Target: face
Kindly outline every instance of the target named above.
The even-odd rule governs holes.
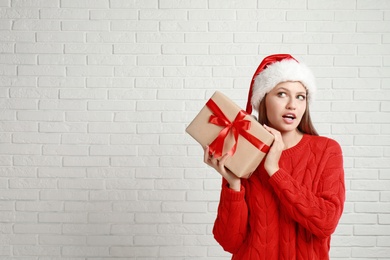
[[[265,99],[265,103],[269,125],[282,133],[293,131],[297,131],[297,128],[305,112],[307,104],[307,93],[305,87],[299,82],[282,82],[276,86],[266,95]]]

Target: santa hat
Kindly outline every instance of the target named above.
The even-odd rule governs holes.
[[[272,90],[278,83],[289,81],[299,81],[306,89],[308,93],[307,97],[310,102],[313,98],[313,96],[316,89],[315,80],[313,74],[307,66],[298,62],[295,58],[288,54],[275,54],[264,58],[254,74],[251,82],[246,109],[247,113],[251,114],[253,106],[257,112],[259,107],[260,102],[266,94]]]

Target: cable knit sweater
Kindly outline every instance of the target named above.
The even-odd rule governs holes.
[[[241,191],[237,192],[230,189],[226,181],[222,180],[222,188],[218,212],[213,231],[215,238],[225,250],[233,254],[232,260],[255,260],[259,259],[270,260],[296,260],[329,259],[330,238],[335,229],[342,214],[345,196],[343,161],[341,148],[337,142],[325,137],[304,135],[300,142],[295,146],[283,152],[279,162],[280,169],[271,177],[266,173],[262,163],[248,180],[242,179]]]

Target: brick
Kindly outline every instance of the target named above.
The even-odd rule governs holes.
[[[36,64],[36,55],[30,54],[3,54],[0,58],[0,62],[3,64],[25,64],[23,65],[29,64],[31,65]]]
[[[25,121],[51,121],[49,122],[63,121],[64,117],[64,113],[61,111],[18,111],[17,116],[18,120]]]
[[[37,166],[35,167],[44,166],[48,166],[59,167],[61,164],[61,158],[54,157],[50,156],[41,156],[37,155],[21,156],[18,155],[13,157],[13,165],[16,166],[31,166],[29,167]]]
[[[108,212],[111,210],[110,203],[108,202],[79,202],[73,201],[75,202],[66,202],[65,205],[65,210],[67,211],[86,212],[84,211],[90,212],[94,212],[98,211],[103,212]],[[90,225],[86,224],[85,224],[86,228]],[[77,225],[79,224],[74,224]],[[100,233],[95,233],[98,234]]]
[[[117,169],[111,168],[104,168],[98,167],[96,168],[90,168],[86,169],[87,171],[87,175],[88,177],[97,178],[134,178],[134,175],[135,169],[121,168],[115,168]]]
[[[161,21],[160,24],[160,30],[163,32],[206,32],[208,27],[208,23],[207,22],[191,21]]]
[[[360,45],[359,47],[358,45],[357,53],[361,55],[382,55],[389,54],[390,52],[389,48],[385,48],[388,46],[382,45],[377,45],[376,48],[370,48],[366,45]]]
[[[67,67],[66,71],[67,75],[74,76],[112,76],[113,74],[113,68],[106,66],[107,67],[95,66],[86,66],[88,67],[82,66],[83,67],[77,66],[73,66],[71,67]],[[94,91],[89,90],[90,94]]]
[[[61,226],[58,224],[44,224],[41,223],[37,224],[15,224],[14,227],[14,232],[17,234],[21,234],[19,233],[26,234],[61,234]]]
[[[158,8],[159,4],[157,0],[146,1],[136,1],[118,0],[111,0],[110,3],[110,7],[113,8],[117,8],[121,9],[122,8],[133,9],[140,8],[145,9],[154,8]]]
[[[94,256],[109,256],[109,249],[106,245],[106,247],[90,246],[83,246],[85,247],[79,246],[74,246],[68,245],[70,246],[63,246],[62,249],[62,254],[65,256],[80,256],[80,255],[93,257]]]
[[[56,20],[48,21],[41,20],[35,19],[18,19],[13,22],[12,26],[12,30],[21,31],[59,31],[60,29],[60,21],[54,21]]]
[[[237,32],[235,31],[244,32],[256,32],[257,30],[257,26],[255,23],[248,21],[210,21],[209,24],[209,31],[212,32]]]
[[[12,179],[9,184],[9,188],[14,189],[53,189],[57,187],[57,181],[52,179],[42,179],[44,178],[35,179],[31,178],[27,179],[23,179],[19,178],[18,180]]]
[[[66,71],[64,67],[62,66],[56,66],[42,65],[36,66],[22,65],[18,67],[18,74],[25,76],[35,76],[39,75],[44,76],[64,76]],[[46,91],[44,90],[36,90],[39,91]],[[30,52],[34,52],[36,51],[32,51]]]
[[[146,44],[142,43],[130,44],[124,44],[118,43],[120,44],[115,44],[113,47],[113,53],[116,54],[145,54],[153,54],[157,55],[161,54],[161,46],[157,44]],[[146,63],[144,62],[138,62],[139,65],[146,65]],[[145,57],[141,56],[139,58],[147,59],[150,57]],[[159,59],[163,59],[163,57],[159,57]]]
[[[131,112],[119,112],[115,113],[114,121],[117,122],[160,122],[161,119],[159,114],[151,112],[146,112],[142,111],[140,112],[135,112],[137,113]]]
[[[3,211],[5,212],[0,211],[0,216],[2,220],[3,223],[32,223],[37,222],[38,218],[36,213],[32,212],[19,212]],[[25,244],[23,243],[18,243],[12,242],[15,244]],[[0,239],[1,241],[1,237]]]
[[[282,35],[278,33],[268,32],[255,33],[251,32],[252,33],[243,32],[239,32],[241,33],[234,33],[234,42],[241,43],[264,43],[268,42],[281,43],[282,41],[287,42],[291,42],[292,37],[288,37],[287,35],[282,36]],[[298,41],[303,41],[300,37]],[[305,39],[307,38],[309,37],[305,37]]]
[[[115,202],[113,205],[113,210],[116,212],[129,212],[129,210],[137,214],[145,214],[149,216],[148,214],[150,214],[154,217],[157,213],[161,212],[161,204],[160,202],[148,201],[141,201],[133,200],[135,201],[119,202]],[[153,223],[151,224],[155,224],[157,223]],[[147,212],[149,213],[144,213]]]
[[[163,9],[172,9],[170,8],[179,9],[206,9],[207,7],[207,1],[205,0],[191,0],[183,2],[184,1],[177,0],[171,1],[173,0],[161,0],[163,1],[159,1],[159,7]]]
[[[0,40],[3,42],[35,42],[35,36],[34,32],[30,32],[18,31],[19,32],[11,31],[1,31],[0,34]]]
[[[129,134],[118,134],[110,136],[110,143],[114,145],[120,144],[121,145],[125,144],[125,145],[129,144],[136,145],[158,144],[159,139],[158,136],[154,135],[149,135]]]
[[[42,77],[38,79],[38,86],[42,88],[41,91],[42,91],[46,90],[43,88],[48,87],[53,87],[70,88],[68,87],[77,88],[84,88],[85,86],[85,81],[83,78],[79,77],[69,77],[71,76],[63,77],[58,77],[54,76],[54,77],[49,76],[47,77]],[[58,97],[58,93],[55,97],[57,99]]]
[[[51,65],[49,64],[58,65],[83,65],[87,62],[85,62],[85,57],[76,55],[65,55],[47,54],[43,54],[38,56],[38,63],[44,65]]]
[[[14,155],[18,154],[22,154],[29,155],[27,154],[33,155],[37,155],[41,154],[41,147],[40,145],[32,144],[2,144],[0,147],[0,153],[4,155],[5,154],[10,154],[10,155],[14,154]]]
[[[51,8],[53,9],[41,9],[40,12],[40,18],[43,19],[51,19],[56,20],[54,19],[65,20],[75,20],[73,19],[79,20],[83,20],[81,19],[87,20],[89,19],[89,15],[88,10],[79,9],[61,8],[55,8],[57,9]],[[63,35],[67,35],[66,33]]]
[[[183,216],[183,223],[188,224],[209,224],[214,223],[215,219],[215,213],[184,213]]]
[[[100,201],[104,200],[111,201],[126,200],[124,201],[134,200],[137,198],[136,191],[120,190],[119,191],[113,190],[105,190],[103,191],[90,191],[90,200],[94,201]],[[129,214],[125,214],[113,213],[112,216],[105,213],[102,217],[101,215],[100,217],[102,221],[106,221],[107,218],[112,219],[112,223],[113,222],[117,223],[120,218],[122,222],[126,222],[129,218]],[[89,218],[92,219],[96,219],[97,217],[93,218],[90,214]],[[130,212],[130,217],[132,216]]]
[[[353,248],[352,251],[352,257],[356,257],[375,258],[386,258],[390,254],[390,250],[389,249],[385,247],[381,248],[376,247],[374,248]]]
[[[66,121],[73,122],[111,122],[113,117],[113,116],[111,112],[103,111],[91,111],[85,112],[87,111],[81,111],[83,112],[77,111],[79,112],[66,112],[65,117]]]
[[[386,117],[386,113],[378,112],[374,114],[372,113],[359,113],[357,116],[356,122],[359,123],[388,123],[390,120],[390,118]],[[388,137],[385,137],[385,141],[387,138]]]
[[[163,44],[162,47],[162,54],[169,55],[169,54],[173,54],[178,55],[176,54],[187,55],[204,55],[208,54],[209,48],[209,46],[205,44],[193,44],[187,43],[183,44],[178,43],[174,44]]]
[[[135,42],[135,33],[133,32],[115,32],[109,31],[111,32],[86,32],[86,42],[89,43],[124,43]]]
[[[379,217],[379,219],[378,223],[380,224],[384,224],[388,225],[390,223],[390,219],[388,214],[381,214],[377,217]]]
[[[252,53],[255,53],[257,49],[258,48],[256,44],[246,44],[242,43],[244,44],[226,44],[220,45],[222,44],[214,45],[210,46],[210,53],[214,55],[225,55],[229,53],[231,54],[240,55],[248,55]],[[231,70],[238,69],[236,68],[228,68]],[[219,68],[225,70],[227,69],[225,68]],[[235,75],[237,74],[232,74]]]
[[[151,225],[146,226],[145,224],[145,228],[143,228],[143,225],[136,226],[130,225],[129,226],[128,222],[133,223],[134,215],[135,214],[121,213],[91,213],[90,216],[90,222],[93,223],[105,223],[108,221],[114,221],[118,224],[114,225],[111,229],[111,234],[116,235],[121,235],[125,234],[126,235],[131,234],[135,234],[144,233],[142,232],[138,232],[139,229],[146,229],[154,230]],[[128,224],[121,224],[120,223],[122,222]],[[151,233],[153,232],[149,232],[147,233]],[[130,233],[129,231],[130,228]]]
[[[91,146],[89,150],[90,155],[95,156],[105,155],[109,156],[110,155],[114,156],[127,155],[135,155],[137,154],[136,147],[132,146],[119,145],[111,146],[104,146],[98,145],[100,146]]]
[[[246,1],[245,3],[234,1],[227,3],[222,2],[217,0],[209,0],[209,8],[212,9],[255,9],[257,6],[257,1],[253,0]]]
[[[92,20],[137,20],[138,18],[138,14],[137,10],[125,10],[127,9],[120,10],[116,9],[112,9],[110,10],[91,10],[90,12],[90,16]]]
[[[337,44],[345,43],[346,44],[350,43],[351,44],[360,44],[358,43],[365,44],[379,44],[381,41],[380,35],[371,34],[369,35],[362,33],[337,33],[339,34],[334,34],[332,37],[332,41]]]
[[[80,190],[72,190],[68,189],[66,190],[42,190],[40,194],[40,199],[43,201],[48,201],[46,200],[53,201],[57,201],[55,202],[62,201],[74,201],[87,200],[88,198],[88,191]]]
[[[73,156],[77,155],[81,156],[84,155],[84,156],[89,154],[89,151],[87,146],[80,146],[74,147],[74,145],[44,145],[42,148],[42,154],[45,155],[68,155]]]
[[[331,130],[332,134],[342,134],[346,133],[359,135],[360,134],[365,134],[369,133],[373,135],[381,133],[380,132],[380,126],[374,125],[361,125],[361,127],[357,128],[355,124],[335,124],[331,126]],[[374,153],[372,154],[371,152],[371,155],[375,154],[379,155],[375,152],[377,151],[369,150]],[[360,148],[363,149],[370,149],[368,148]]]
[[[99,21],[93,20],[74,21],[70,21],[66,20],[61,22],[61,29],[64,31],[99,31],[103,30],[104,31],[108,31],[110,27],[110,23],[108,21],[100,20]]]
[[[87,224],[64,224],[62,228],[63,232],[63,235],[76,235],[80,236],[80,235],[84,236],[90,234],[88,235],[108,234],[109,230],[109,226],[107,225]]]
[[[14,143],[27,144],[34,144],[38,143],[43,144],[58,144],[60,139],[60,135],[58,134],[50,133],[52,134],[44,133],[16,133],[14,134],[13,135],[13,141]]]
[[[153,189],[153,183],[149,180],[136,180],[132,182],[123,182],[123,181],[119,179],[117,180],[107,180],[105,185],[107,189],[112,190],[110,189],[119,190],[129,190],[127,189],[134,190],[139,190],[137,189],[144,190],[149,190]]]
[[[86,237],[74,236],[66,235],[68,236],[56,235],[42,235],[40,236],[39,237],[39,241],[41,244],[48,245],[86,245]]]
[[[36,246],[38,245],[30,246],[23,246],[19,245],[13,247],[13,254],[17,256],[56,256],[60,255],[61,250],[60,246]]]
[[[160,213],[156,214],[152,213],[136,213],[135,218],[136,223],[162,224],[175,223],[182,223],[182,214],[180,213]]]
[[[2,241],[2,244],[5,245],[35,245],[37,244],[37,240],[36,236],[32,235],[2,235],[4,236],[0,236],[0,241]]]
[[[335,0],[329,1],[326,2],[326,3],[319,0],[310,1],[310,2],[308,6],[309,9],[323,9],[327,10],[332,9],[342,10],[343,9],[354,9],[356,4],[355,1],[351,0],[345,1],[344,3],[340,3],[340,2]]]
[[[111,255],[115,257],[126,257],[127,260],[129,256],[130,257],[137,256],[152,257],[158,257],[160,249],[158,246],[149,247],[141,246],[135,247],[137,246],[127,247],[122,247],[124,246],[118,247],[114,246],[110,248]]]
[[[124,66],[129,65],[135,65],[136,63],[136,57],[132,56],[123,55],[119,56],[105,55],[90,55],[87,57],[87,61],[88,65],[98,65],[100,64]]]
[[[109,165],[109,159],[110,158],[101,156],[89,157],[86,156],[82,157],[67,156],[63,158],[63,165],[67,167],[70,166],[86,167],[89,166],[100,166],[100,167]]]
[[[89,101],[87,106],[88,110],[93,111],[130,111],[134,110],[135,106],[135,103],[130,101],[122,101],[116,100],[110,101],[106,100],[104,101]]]
[[[134,124],[129,123],[125,122],[105,123],[97,123],[94,122],[89,124],[88,129],[90,133],[135,133],[136,131]]]
[[[156,10],[152,9],[142,10],[139,11],[139,20],[158,20],[156,21],[171,20],[178,21],[187,19],[187,11],[185,10],[181,10],[176,8],[174,9],[160,9]]]
[[[58,213],[49,212],[45,213],[40,213],[39,216],[39,222],[42,223],[59,223],[57,222],[66,223],[83,223],[87,222],[87,213],[66,213],[62,212]]]
[[[136,20],[138,21],[120,21],[114,20],[110,22],[110,29],[115,32],[115,31],[140,32],[153,32],[158,31],[159,26],[159,22],[157,21],[150,21],[146,20],[142,21]]]
[[[375,214],[365,214],[361,213],[359,214],[343,214],[340,220],[340,223],[343,224],[362,224],[373,225],[377,224],[377,215]],[[339,244],[340,246],[340,242],[335,244]]]
[[[235,11],[233,10],[209,10],[205,9],[203,10],[189,10],[188,14],[189,20],[203,20],[208,21],[231,20],[235,20]]]
[[[100,89],[61,89],[59,95],[60,93],[60,99],[102,99],[106,98],[107,94],[106,90]],[[95,72],[91,72],[91,74],[95,74],[98,75],[98,70],[93,71]]]

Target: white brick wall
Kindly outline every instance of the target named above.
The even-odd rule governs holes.
[[[312,109],[315,123],[321,134],[332,137],[340,142],[344,150],[347,192],[345,211],[332,242],[331,259],[390,259],[390,0],[315,0],[283,1],[253,0],[242,1],[226,0],[146,0],[142,1],[114,0],[0,0],[0,259],[30,259],[34,260],[151,259],[230,259],[212,238],[212,227],[218,205],[220,181],[219,175],[202,163],[202,149],[183,131],[211,94],[218,88],[243,107],[252,74],[263,57],[272,53],[290,53],[309,65],[317,76],[319,88],[317,100]]]

